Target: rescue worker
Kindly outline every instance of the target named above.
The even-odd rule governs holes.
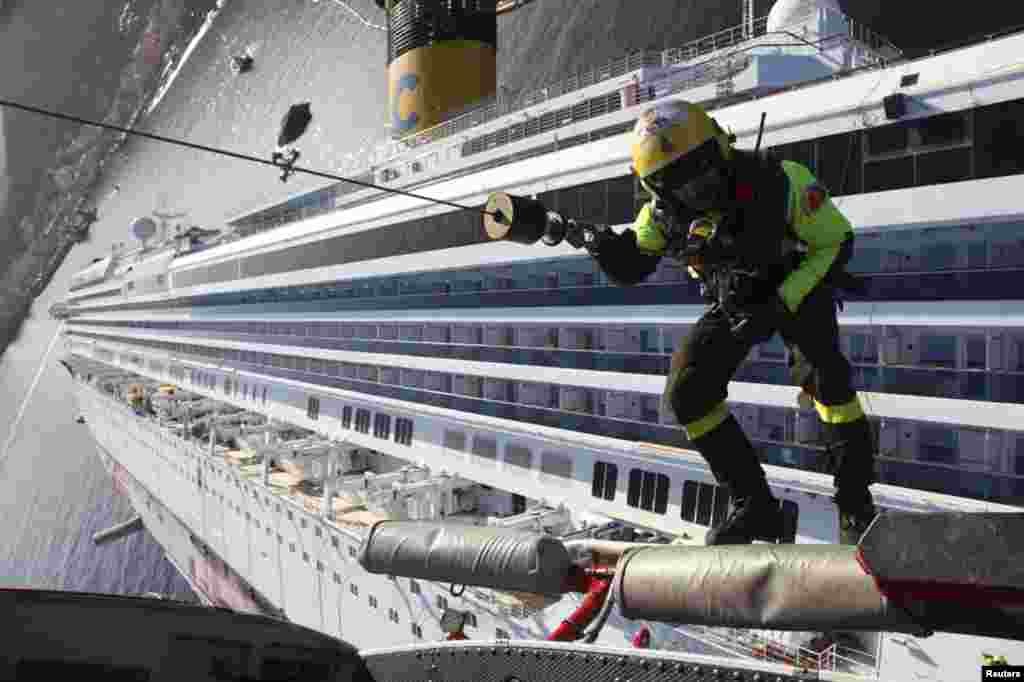
[[[632,169],[651,197],[630,228],[617,235],[605,227],[585,236],[585,245],[609,277],[619,285],[634,285],[652,274],[664,255],[686,262],[690,275],[701,280],[707,298],[714,301],[673,356],[662,404],[671,409],[719,483],[731,491],[734,507],[725,521],[708,533],[707,544],[747,544],[756,539],[773,540],[782,535],[782,513],[770,490],[756,451],[726,406],[727,384],[752,348],[779,333],[786,344],[803,355],[796,369],[803,373],[799,379],[825,427],[831,456],[842,543],[855,544],[876,513],[869,487],[874,479],[874,445],[871,430],[851,383],[851,367],[839,349],[835,285],[851,280],[843,268],[852,255],[853,230],[806,166],[733,147],[735,136],[726,133],[699,105],[678,101],[658,104],[641,114],[632,134]]]

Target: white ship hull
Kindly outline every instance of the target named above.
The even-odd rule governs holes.
[[[565,599],[541,612],[527,615],[494,602],[488,591],[467,588],[461,597],[453,597],[447,585],[421,582],[414,593],[409,580],[365,573],[353,557],[362,535],[329,523],[250,481],[244,481],[226,464],[209,456],[205,445],[185,442],[85,382],[75,381],[78,401],[105,467],[111,472],[117,489],[128,495],[155,540],[205,603],[277,616],[345,640],[362,649],[376,650],[421,641],[443,641],[438,597],[443,597],[451,608],[464,609],[476,615],[476,626],[466,628],[470,639],[492,640],[499,634],[514,639],[543,639],[578,605],[578,599]],[[919,678],[957,682],[977,673],[981,653],[993,650],[1024,656],[1024,645],[984,638],[939,634],[926,638],[890,634],[879,637],[870,658],[803,659],[805,668],[823,664],[822,679],[849,679],[848,674],[898,681]],[[741,640],[719,629],[676,628],[648,622],[657,647],[713,656],[740,657],[756,667],[758,661]],[[614,614],[596,643],[612,647],[630,647],[633,633],[643,624],[623,621]],[[769,664],[764,669],[795,670],[793,666]],[[771,633],[780,644],[790,633]],[[848,672],[829,672],[829,666]]]

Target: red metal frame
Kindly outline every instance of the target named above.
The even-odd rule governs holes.
[[[585,596],[577,609],[567,618],[547,637],[547,641],[576,641],[598,613],[604,604],[611,586],[612,578],[611,571],[602,568],[583,570],[575,568],[566,579],[565,592],[585,592]]]
[[[573,565],[563,587],[563,593],[576,592],[585,594],[580,606],[547,637],[547,641],[576,641],[587,626],[591,623],[603,606],[610,590],[614,571],[607,567],[598,567],[586,569]],[[469,640],[468,636],[461,632],[446,634],[445,641]]]

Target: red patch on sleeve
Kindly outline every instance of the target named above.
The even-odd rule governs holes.
[[[808,213],[813,213],[817,211],[824,202],[826,197],[825,192],[819,187],[811,186],[806,189],[806,197],[805,199]]]
[[[744,183],[736,183],[736,195],[735,197],[737,201],[752,201],[754,198],[754,190],[752,185]]]

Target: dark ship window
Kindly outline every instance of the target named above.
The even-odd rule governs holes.
[[[595,461],[594,468],[592,486],[592,496],[596,498],[612,501],[615,499],[618,472],[617,465],[600,461]]]
[[[374,423],[374,436],[383,439],[388,439],[390,435],[390,416],[385,414],[375,414]]]
[[[661,514],[666,513],[670,481],[668,475],[637,469],[630,469],[629,482],[627,492],[627,505]]]

